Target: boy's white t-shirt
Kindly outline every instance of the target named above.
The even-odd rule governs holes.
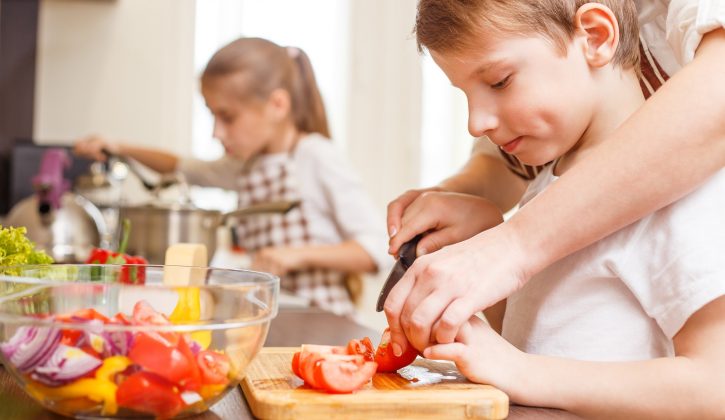
[[[530,353],[586,360],[607,361],[638,360],[673,355],[672,339],[691,315],[708,303],[725,294],[725,170],[721,170],[702,187],[678,201],[557,262],[530,280],[523,288],[508,298],[502,336],[520,349]],[[522,201],[523,205],[557,179],[550,164],[530,185]],[[581,214],[581,222],[586,223],[587,214]]]

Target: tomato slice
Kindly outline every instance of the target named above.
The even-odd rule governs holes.
[[[375,354],[375,350],[370,339],[368,337],[364,337],[362,340],[353,339],[348,342],[347,349],[348,354],[359,354],[363,356],[367,361],[374,361]]]
[[[345,355],[343,354],[349,354],[347,348],[342,346],[319,345],[313,344],[303,344],[301,347],[301,351],[304,352],[315,353],[326,354],[328,353]]]
[[[138,302],[134,305],[132,318],[135,325],[169,325],[171,323],[165,315],[157,311],[146,301],[143,300]]]
[[[158,334],[150,333],[138,333],[130,350],[128,356],[132,361],[147,370],[185,389],[198,390],[200,383],[200,375],[198,367],[192,353],[189,349],[184,338],[180,338],[179,343],[171,343]]]
[[[300,362],[300,358],[301,352],[295,352],[293,356],[291,365],[293,373],[297,376],[302,379],[302,378],[299,366]]]
[[[314,388],[318,388],[320,386],[315,382],[314,373],[314,368],[317,362],[323,359],[323,355],[321,353],[307,352],[303,351],[300,356],[299,363],[300,377],[310,386]]]
[[[315,381],[319,387],[330,393],[350,393],[358,389],[368,382],[373,377],[376,372],[377,366],[375,362],[366,361],[361,355],[347,357],[351,358],[325,358],[319,361],[315,367],[314,371]]]
[[[145,413],[149,413],[161,418],[169,418],[173,417],[183,409],[184,403],[178,393],[174,391],[174,385],[162,378],[149,372],[136,372],[125,379],[119,386],[116,393],[117,402],[119,406]]]
[[[196,358],[201,375],[202,384],[227,384],[229,381],[228,375],[230,370],[230,359],[224,354],[208,350],[204,350],[199,352]]]
[[[374,360],[378,365],[377,372],[394,372],[412,363],[416,358],[418,354],[417,350],[409,343],[408,344],[405,352],[399,357],[395,356],[390,345],[390,333],[389,328],[386,328],[382,335],[380,343],[375,354]]]

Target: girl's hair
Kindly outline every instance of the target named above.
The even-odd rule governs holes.
[[[292,47],[282,47],[268,40],[259,38],[240,38],[223,47],[215,53],[207,64],[201,78],[203,82],[212,78],[237,74],[243,74],[245,81],[243,91],[237,93],[243,100],[250,97],[266,101],[275,89],[284,89],[289,93],[291,100],[291,113],[294,124],[299,131],[307,133],[318,133],[328,138],[330,137],[325,109],[309,58],[301,49]]]
[[[590,2],[603,4],[612,10],[619,24],[620,34],[619,44],[612,62],[626,69],[631,68],[639,69],[639,31],[636,7],[633,0],[439,0],[419,0],[414,30],[416,34],[419,51],[426,49],[443,52],[459,52],[475,46],[478,39],[488,33],[527,35],[538,33],[550,40],[560,51],[565,52],[567,43],[572,39],[575,32],[574,17],[579,7]]]

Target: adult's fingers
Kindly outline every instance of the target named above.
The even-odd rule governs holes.
[[[407,303],[401,319],[409,342],[417,349],[421,351],[430,345],[431,341],[432,329],[442,312],[450,301],[451,297],[446,295],[439,290],[428,293],[425,297],[409,298],[410,308]],[[407,309],[410,313],[405,313]]]
[[[434,332],[435,340],[439,343],[451,343],[455,341],[461,327],[471,316],[476,310],[477,304],[469,296],[456,299],[449,303],[443,312],[437,325],[437,329]]]
[[[407,349],[407,339],[400,321],[400,317],[404,306],[408,296],[415,283],[415,277],[409,269],[393,288],[389,294],[384,304],[384,311],[387,319],[391,337],[391,345],[396,356],[400,355]]]
[[[388,204],[387,209],[387,221],[388,233],[390,237],[394,237],[400,231],[403,215],[408,206],[421,194],[421,190],[409,190]]]

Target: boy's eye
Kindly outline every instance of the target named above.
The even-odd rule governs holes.
[[[494,89],[502,89],[507,86],[510,80],[511,76],[509,75],[500,81],[490,86]]]

